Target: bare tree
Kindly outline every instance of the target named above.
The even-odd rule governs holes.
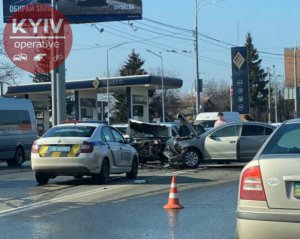
[[[7,55],[4,49],[3,42],[3,37],[2,39],[3,33],[2,35],[2,31],[0,28],[0,81],[1,85],[5,84],[7,85],[11,85],[16,84],[16,80],[18,76],[19,77],[21,73],[19,69],[13,64],[12,64]]]
[[[212,79],[213,80],[205,81],[206,83],[204,87],[205,88],[205,92],[204,93],[213,104],[216,108],[212,110],[215,111],[226,111],[230,110],[230,83],[224,80],[220,80]]]

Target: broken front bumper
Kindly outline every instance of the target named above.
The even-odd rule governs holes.
[[[169,163],[172,164],[182,164],[184,161],[184,156],[183,158],[184,153],[188,150],[186,149],[184,149],[180,152],[176,150],[174,146],[173,146],[171,150],[170,147],[167,147],[163,153],[166,158],[167,158]]]

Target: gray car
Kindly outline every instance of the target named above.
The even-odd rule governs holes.
[[[247,161],[251,160],[265,141],[273,131],[275,127],[266,123],[258,122],[236,122],[232,123],[228,123],[219,127],[210,130],[198,136],[195,131],[190,130],[190,134],[188,134],[184,137],[173,138],[167,142],[167,145],[164,154],[169,160],[170,164],[182,164],[189,168],[196,168],[201,161],[216,162],[224,162]]]
[[[300,119],[287,121],[277,128],[267,141],[261,148],[252,161],[245,166],[241,173],[238,199],[237,214],[237,230],[236,239],[264,239],[266,238],[279,239],[285,238],[292,239],[300,238],[300,166]]]

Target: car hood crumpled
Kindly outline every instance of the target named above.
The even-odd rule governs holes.
[[[152,123],[147,123],[130,119],[128,127],[129,127],[129,137],[132,138],[142,138],[146,137],[146,138],[150,137],[164,138],[168,138],[170,137],[169,130],[168,126],[162,124]]]

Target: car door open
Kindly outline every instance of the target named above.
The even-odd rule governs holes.
[[[237,158],[237,148],[239,137],[240,126],[238,125],[232,125],[226,126],[225,124],[225,126],[215,131],[211,134],[206,137],[204,147],[204,156],[205,160],[236,160]]]

